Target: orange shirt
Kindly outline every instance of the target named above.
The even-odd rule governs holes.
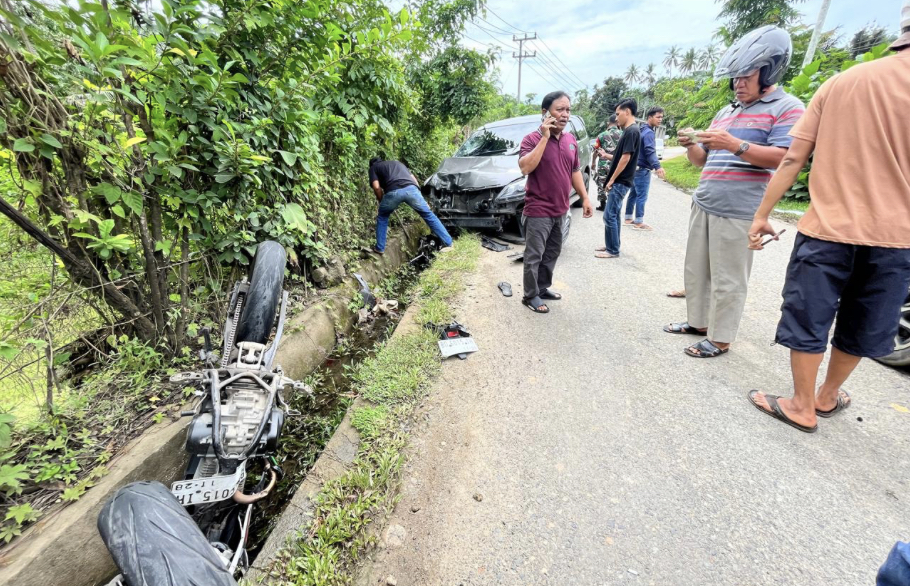
[[[790,132],[790,136],[816,142],[809,182],[810,207],[798,225],[798,230],[808,236],[829,241],[892,248],[910,248],[910,49],[895,55],[856,66],[826,81],[817,91],[803,116]]]

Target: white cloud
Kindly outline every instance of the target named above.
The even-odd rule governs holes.
[[[516,2],[512,0],[488,0],[487,6],[506,22],[501,21],[491,12],[477,24],[491,30],[493,37],[471,25],[466,33],[481,43],[465,39],[464,45],[483,50],[496,39],[504,47],[499,67],[505,92],[515,93],[517,86],[517,69],[510,36],[496,29],[511,31],[510,26],[538,34],[573,74],[592,87],[609,75],[621,76],[632,62],[642,68],[653,62],[663,74],[663,55],[672,44],[684,50],[692,47],[699,49],[715,41],[714,33],[721,24],[717,17],[720,7],[716,0],[634,0],[624,5],[596,0],[568,0]],[[897,30],[902,0],[877,0],[866,2],[855,0],[833,0],[825,25],[826,29],[838,27],[845,37],[872,21]],[[575,90],[549,70],[564,68],[546,48],[537,45],[553,64],[542,63],[543,59],[530,60],[531,67],[524,67],[522,73],[522,94],[530,92],[542,94],[557,88]],[[808,0],[797,6],[804,15],[804,23],[814,25],[822,0]],[[400,8],[403,0],[386,0],[388,5]],[[561,72],[566,77],[573,78],[572,74]]]

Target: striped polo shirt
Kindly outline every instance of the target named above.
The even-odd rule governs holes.
[[[709,154],[701,174],[699,184],[693,197],[696,204],[710,214],[733,219],[752,220],[774,171],[755,166],[726,150],[709,150],[702,145]],[[757,145],[789,148],[793,138],[787,134],[804,112],[804,103],[778,88],[753,103],[745,106],[739,103],[726,106],[716,115],[710,126],[710,130],[725,130],[738,139]]]

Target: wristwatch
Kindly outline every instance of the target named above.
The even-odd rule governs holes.
[[[748,151],[750,147],[750,143],[743,141],[739,146],[739,150],[734,153],[734,155],[738,157]]]

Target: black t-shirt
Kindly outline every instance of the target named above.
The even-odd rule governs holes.
[[[379,161],[369,168],[369,175],[370,183],[377,180],[385,193],[397,190],[409,186],[414,186],[419,187],[415,182],[406,166],[398,161]]]
[[[625,185],[631,187],[637,166],[640,148],[641,148],[641,136],[638,124],[633,124],[624,130],[622,135],[613,154],[614,157],[608,174],[608,178],[612,178],[615,169],[622,155],[626,153],[630,153],[630,160],[618,177],[614,178],[613,183]]]

